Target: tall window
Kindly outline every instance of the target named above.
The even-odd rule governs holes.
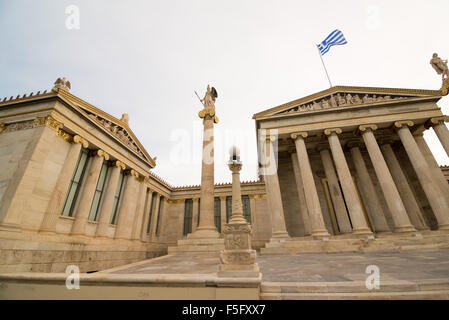
[[[191,199],[186,199],[185,202],[184,220],[184,224],[183,233],[184,236],[192,232],[192,226],[193,206],[193,200]]]
[[[117,213],[118,209],[118,205],[120,200],[123,184],[124,178],[124,173],[122,169],[120,172],[118,184],[115,192],[112,213],[111,217],[110,224],[116,224]]]
[[[156,228],[156,234],[158,237],[159,233],[159,224],[161,219],[160,215],[161,216],[162,209],[164,202],[164,198],[165,197],[161,196],[157,215]]]
[[[151,201],[150,208],[149,217],[147,227],[147,234],[150,233],[150,230],[152,218],[154,208],[157,194],[155,193],[157,192],[153,192]]]
[[[73,175],[70,184],[61,215],[66,216],[72,216],[74,208],[79,192],[84,175],[87,165],[89,156],[88,150],[82,149]]]
[[[232,211],[232,198],[231,196],[227,196],[226,199],[226,221],[229,222],[230,217],[231,219]]]
[[[248,223],[251,223],[251,215],[250,200],[248,195],[242,195],[242,196],[243,214],[246,219]]]
[[[214,217],[215,225],[220,233],[221,233],[221,202],[219,197],[215,197],[214,200]]]
[[[91,221],[96,221],[98,216],[98,210],[105,184],[107,174],[108,170],[108,163],[107,161],[103,161],[103,162],[98,180],[92,204],[90,210],[88,219]]]
[[[198,199],[198,213],[197,211],[198,215],[197,226],[198,227],[200,223],[200,211],[201,199]]]

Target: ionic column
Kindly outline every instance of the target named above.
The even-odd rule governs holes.
[[[192,205],[192,233],[195,232],[198,226],[199,220],[199,198],[193,198],[192,201],[193,202]]]
[[[51,234],[56,232],[56,222],[61,213],[67,191],[70,185],[71,179],[77,165],[81,148],[88,148],[88,142],[84,139],[77,135],[73,136],[73,142],[71,145],[58,178],[55,188],[52,194],[43,219],[40,230],[41,233],[47,233]]]
[[[132,235],[132,239],[135,240],[140,240],[142,231],[142,225],[145,206],[146,197],[147,193],[147,186],[146,186],[148,179],[148,177],[141,177],[139,180],[139,195],[137,203],[135,216],[133,226]]]
[[[104,160],[109,160],[109,155],[100,149],[94,152],[94,156],[89,170],[88,175],[85,179],[84,186],[79,200],[79,204],[76,211],[75,220],[72,227],[71,234],[74,235],[84,235],[90,209],[93,199],[95,193],[95,189],[97,184],[101,169]]]
[[[147,228],[149,221],[150,212],[152,203],[152,199],[153,191],[151,190],[150,189],[146,196],[147,198],[147,202],[144,211],[144,219],[143,226],[141,234],[141,240],[142,242],[146,242],[147,240]]]
[[[381,145],[381,149],[396,185],[400,194],[407,212],[413,225],[419,230],[424,230],[428,229],[423,218],[420,207],[418,204],[414,194],[405,176],[392,148],[390,143],[385,143]]]
[[[449,229],[449,207],[437,183],[432,175],[428,165],[408,127],[414,125],[413,121],[396,121],[395,125],[398,134],[407,153],[411,163],[416,173],[437,220],[440,229]]]
[[[121,170],[125,170],[126,166],[120,161],[114,161],[112,165],[109,170],[111,171],[109,180],[104,192],[102,199],[102,204],[99,209],[100,210],[98,223],[96,231],[96,237],[108,237],[108,225],[109,227],[112,212],[115,195],[119,180]]]
[[[353,227],[353,234],[373,234],[369,228],[363,212],[362,206],[359,199],[355,185],[348,166],[337,134],[341,134],[342,130],[339,128],[335,128],[331,129],[326,129],[324,132],[327,136],[334,160],[335,165],[346,202]]]
[[[449,204],[449,184],[436,160],[435,159],[422,134],[418,135],[414,135],[416,143],[417,143],[432,173],[434,178],[438,183],[441,191],[443,195],[445,195],[447,203]]]
[[[161,196],[160,194],[157,194],[155,200],[156,202],[153,209],[153,214],[151,218],[150,232],[149,236],[150,242],[154,240],[155,236],[156,226],[157,218],[159,211],[160,202]]]
[[[115,239],[130,239],[132,234],[133,223],[136,210],[139,183],[139,174],[134,170],[130,170],[129,175],[126,176],[126,183],[123,190],[123,198],[120,205],[117,225],[115,233]]]
[[[339,185],[337,177],[329,150],[326,146],[319,146],[320,154],[325,172],[326,178],[329,185],[329,189],[332,202],[335,212],[340,233],[352,233],[352,228],[348,216],[343,198]]]
[[[389,232],[390,230],[387,223],[377,194],[363,158],[359,147],[358,143],[349,143],[348,147],[349,147],[356,172],[360,182],[361,191],[364,195],[365,200],[368,211],[374,231],[379,232]]]
[[[441,143],[447,154],[449,157],[449,131],[444,122],[448,122],[449,121],[449,117],[447,116],[440,116],[442,117],[438,117],[432,118],[430,120],[431,126],[432,126]]]
[[[299,166],[298,161],[298,157],[295,150],[289,153],[292,161],[293,171],[295,178],[296,184],[299,203],[298,204],[298,208],[300,212],[304,226],[304,235],[307,236],[312,233],[310,220],[307,207],[304,190],[303,180],[302,180]]]
[[[311,235],[316,237],[329,236],[329,234],[324,223],[322,212],[316,187],[304,139],[308,136],[308,132],[301,132],[297,133],[291,134],[291,138],[295,141],[296,151],[300,172],[304,187],[304,191],[306,204],[311,226]]]
[[[416,230],[411,223],[405,208],[395,184],[374,135],[373,130],[377,130],[377,126],[373,124],[371,125],[361,125],[359,128],[363,138],[378,179],[388,207],[392,216],[395,228],[394,229],[395,232],[405,232],[416,231]]]
[[[264,163],[263,169],[264,179],[266,183],[267,195],[272,217],[272,238],[287,238],[288,234],[286,228],[282,201],[277,171],[277,168],[272,141],[273,137],[267,136],[261,141],[262,156]]]

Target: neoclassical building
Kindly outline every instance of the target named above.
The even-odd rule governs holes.
[[[288,252],[289,247],[307,251],[309,244],[306,240],[317,241],[342,238],[371,239],[392,235],[425,234],[449,229],[449,169],[439,167],[423,137],[423,131],[433,128],[445,149],[449,153],[449,134],[444,122],[447,118],[436,103],[444,94],[440,91],[336,86],[324,91],[255,114],[261,174],[259,181],[242,182],[242,197],[244,216],[252,225],[252,245],[263,254]],[[156,161],[145,149],[130,128],[128,115],[116,118],[70,93],[70,83],[63,78],[57,80],[52,91],[2,99],[0,107],[0,272],[63,272],[68,264],[77,264],[83,272],[93,272],[165,254],[199,226],[200,186],[174,187],[153,173]],[[219,233],[231,214],[231,184],[214,185],[214,221]]]

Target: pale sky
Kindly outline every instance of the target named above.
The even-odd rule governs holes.
[[[226,164],[228,150],[235,139],[242,150],[243,169],[241,180],[256,180],[257,152],[253,114],[281,104],[325,89],[329,86],[315,45],[338,27],[344,34],[349,44],[332,48],[324,57],[333,85],[344,85],[434,89],[441,88],[441,78],[429,64],[432,53],[437,52],[444,59],[449,58],[449,44],[447,40],[449,1],[278,1],[211,0],[183,1],[71,1],[0,0],[0,97],[13,96],[51,88],[56,78],[64,76],[72,83],[72,93],[118,118],[128,112],[132,129],[151,156],[157,156],[157,165],[154,171],[174,186],[199,184],[201,175],[201,121],[197,115],[202,106],[194,94],[195,89],[202,98],[208,83],[217,88],[216,110],[220,121],[216,128],[215,182],[230,182],[231,176]],[[439,163],[449,165],[449,160],[432,129],[424,135]],[[80,29],[68,29],[66,8],[71,5],[79,7]],[[448,99],[444,98],[438,103],[445,114],[449,113]]]

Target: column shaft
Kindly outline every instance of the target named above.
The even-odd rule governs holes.
[[[156,225],[158,213],[159,212],[160,200],[161,197],[158,193],[155,199],[156,201],[155,205],[154,203],[153,214],[151,218],[150,232],[149,236],[150,240],[151,243],[153,241],[155,237]]]
[[[132,169],[130,174],[126,176],[126,183],[123,192],[124,192],[122,201],[121,201],[119,210],[118,219],[117,225],[115,233],[115,238],[120,239],[130,239],[132,232],[134,217],[136,209],[136,203],[138,192],[138,173],[133,173]]]
[[[144,211],[144,219],[143,226],[141,234],[141,240],[142,242],[146,242],[147,240],[147,228],[149,221],[150,216],[150,212],[152,204],[153,195],[153,191],[150,190],[147,194],[146,199],[147,197],[147,199]]]
[[[407,126],[400,123],[394,124],[399,128],[397,132],[408,155],[428,200],[438,222],[439,228],[444,229],[449,229],[449,209],[444,196],[443,196],[439,187],[435,180],[434,180],[426,161],[420,150],[409,129]]]
[[[330,236],[325,226],[318,195],[307,151],[303,135],[299,134],[291,137],[295,140],[296,151],[300,172],[304,187],[305,198],[311,225],[311,232],[312,236]]]
[[[448,156],[449,156],[449,131],[444,122],[442,121],[434,125],[433,124],[433,128],[440,141]]]
[[[85,229],[87,222],[90,209],[93,199],[95,192],[95,190],[100,173],[104,158],[100,156],[99,149],[93,157],[92,161],[87,177],[85,177],[84,186],[81,195],[79,199],[79,204],[76,209],[75,220],[72,226],[71,235],[82,235],[85,233]]]
[[[192,232],[193,234],[196,230],[198,226],[199,220],[199,199],[197,198],[193,198],[192,201],[193,201],[192,208]]]
[[[428,229],[423,218],[421,210],[418,204],[414,194],[405,176],[390,144],[383,144],[381,147],[384,156],[393,178],[400,194],[403,200],[404,205],[412,223],[418,230],[423,230]]]
[[[359,147],[351,147],[350,150],[352,158],[358,177],[360,181],[361,193],[363,193],[365,197],[366,205],[371,221],[373,227],[376,232],[386,232],[390,231],[385,217],[383,213],[383,210],[373,184],[360,150]]]
[[[300,212],[302,219],[304,227],[304,235],[306,236],[311,235],[312,231],[311,229],[311,225],[306,202],[304,190],[303,180],[302,180],[298,161],[298,157],[296,152],[292,152],[291,155],[292,164],[295,178],[298,196],[298,208]]]
[[[147,193],[147,188],[144,182],[142,180],[139,184],[139,195],[136,210],[133,226],[132,237],[133,240],[140,240],[143,227],[143,218],[145,206],[146,197]]]
[[[320,153],[326,177],[329,187],[330,194],[335,212],[336,217],[338,226],[340,233],[351,233],[352,229],[347,212],[346,208],[340,188],[335,170],[332,161],[330,153],[328,149],[322,149]]]
[[[110,175],[108,183],[104,191],[103,199],[102,200],[102,204],[99,209],[99,219],[96,231],[96,237],[108,237],[108,227],[110,222],[116,190],[118,185],[121,169],[122,171],[121,162],[119,165],[115,165],[110,168]]]
[[[277,171],[277,165],[276,163],[273,145],[270,139],[262,141],[262,157],[264,157],[264,165],[263,167],[264,179],[266,183],[267,195],[272,217],[272,238],[284,238],[288,237],[285,221],[282,201]]]
[[[341,184],[353,227],[353,234],[370,234],[372,233],[369,228],[363,212],[362,206],[359,199],[355,185],[350,172],[338,137],[335,131],[328,133],[328,139],[338,176]]]
[[[82,146],[81,143],[73,143],[70,147],[66,158],[63,166],[59,175],[55,188],[52,193],[51,198],[48,205],[41,225],[40,232],[49,233],[56,233],[56,224],[57,220],[61,213],[67,191],[70,185],[70,182],[74,171],[77,165],[80,151]]]
[[[372,129],[366,128],[362,131],[362,135],[378,179],[388,207],[392,216],[396,232],[404,232],[415,231],[415,229],[412,225],[408,216],[405,208],[395,184],[385,161],[376,140]]]

